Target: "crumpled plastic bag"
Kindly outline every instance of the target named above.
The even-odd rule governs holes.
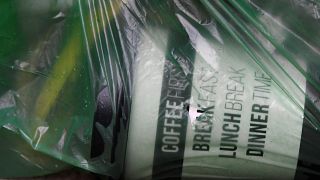
[[[3,15],[0,19],[0,48],[0,84],[0,126],[17,134],[35,150],[72,165],[97,173],[115,177],[119,176],[122,168],[125,148],[130,96],[130,66],[132,55],[122,43],[128,37],[125,33],[126,20],[122,15],[119,2],[104,1],[56,0],[35,1],[3,0],[0,5]],[[120,21],[123,31],[118,30]],[[128,39],[128,43],[132,40]]]

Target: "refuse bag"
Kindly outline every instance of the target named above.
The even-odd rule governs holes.
[[[1,149],[0,147],[1,158],[2,160],[0,166],[1,171],[0,176],[2,178],[8,178],[31,177],[40,176],[57,172],[59,172],[62,170],[71,168],[70,166],[60,161],[38,152],[34,151],[31,146],[24,141],[16,134],[3,128],[0,131],[1,140],[0,143]]]
[[[122,171],[124,154],[126,141],[128,113],[130,108],[130,73],[132,53],[124,48],[122,42],[126,37],[125,32],[118,30],[119,22],[124,22],[120,25],[125,29],[126,25],[119,7],[120,2],[69,0],[29,0],[25,1],[17,0],[3,0],[0,4],[1,11],[4,15],[0,17],[0,84],[0,123],[1,129],[12,131],[29,145],[33,150],[47,155],[68,164],[97,173],[114,177],[118,177]],[[49,159],[48,167],[44,166],[42,174],[47,171],[55,171],[50,167],[55,165],[57,161]],[[26,161],[33,162],[37,165],[32,156],[25,156]],[[0,177],[8,174],[0,172]]]
[[[315,179],[320,177],[319,136],[319,66],[319,2],[314,0],[271,1],[245,0],[118,0],[26,0],[3,0],[0,4],[1,12],[5,12],[0,18],[0,106],[1,128],[18,137],[36,152],[42,153],[68,164],[118,179],[164,179],[168,178],[227,179]],[[48,171],[56,171],[49,167]]]
[[[134,72],[131,119],[130,120],[124,178],[129,179],[165,179],[169,178],[206,179],[315,179],[320,177],[319,134],[319,86],[320,80],[319,1],[304,0],[290,1],[221,0],[217,1],[201,0],[176,0],[172,1],[148,0],[128,0],[123,2],[130,12],[139,28],[139,44],[136,50],[136,63]]]

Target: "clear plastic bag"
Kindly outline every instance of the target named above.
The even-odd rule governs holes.
[[[132,53],[122,44],[126,40],[126,46],[132,41],[125,35],[126,25],[126,20],[122,15],[118,2],[100,1],[65,0],[47,0],[41,1],[29,0],[25,1],[15,0],[3,0],[0,5],[4,16],[0,18],[1,29],[0,34],[1,41],[0,62],[0,107],[1,127],[14,132],[27,142],[34,150],[48,155],[64,162],[96,173],[118,177],[122,170],[126,139],[128,113],[130,108],[130,73]],[[118,28],[121,22],[122,29]],[[34,162],[31,157],[30,162]]]
[[[108,175],[114,178],[137,179],[185,178],[210,179],[310,179],[319,177],[320,158],[319,153],[319,50],[319,4],[317,0],[270,1],[246,0],[124,0],[120,1],[102,0],[26,0],[2,0],[0,6],[3,15],[0,19],[0,84],[0,126],[5,130],[14,133],[30,145],[32,149],[69,164],[97,173]],[[37,162],[31,158],[29,162]]]
[[[129,0],[124,3],[132,13],[141,29],[137,51],[131,116],[127,152],[125,178],[130,179],[164,179],[168,178],[215,179],[310,179],[319,177],[320,158],[319,153],[319,60],[319,1],[264,1],[228,0],[214,1],[202,0],[198,1],[190,0],[158,1]]]

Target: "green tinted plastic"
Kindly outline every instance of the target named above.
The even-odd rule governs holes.
[[[123,163],[126,156],[126,169],[124,176],[129,179],[150,178],[176,178],[182,176],[188,178],[260,178],[271,179],[277,177],[294,178],[318,177],[320,164],[319,147],[319,77],[319,0],[272,0],[268,1],[250,0],[113,0],[3,0],[0,4],[0,9],[3,14],[0,18],[0,126],[7,131],[12,131],[35,151],[84,169],[118,178],[123,171]],[[220,142],[228,138],[220,138],[225,122],[222,113],[231,108],[226,100],[232,98],[248,110],[242,112],[244,117],[250,117],[249,111],[256,111],[251,93],[257,89],[272,96],[264,97],[274,113],[268,113],[270,132],[265,123],[255,128],[250,118],[242,119],[242,133],[229,135],[245,137],[238,140],[230,140],[239,151],[240,157],[234,161],[225,159],[214,153],[223,148]],[[176,112],[181,113],[181,119],[176,127],[189,128],[190,132],[197,131],[200,126],[215,130],[203,136],[185,137],[176,131],[166,117],[176,116]],[[162,146],[167,137],[162,137],[166,132],[182,138],[170,137],[179,142],[180,155],[164,153],[172,142]],[[254,152],[269,154],[268,159],[250,158],[240,153],[247,152],[250,140],[260,145]],[[190,154],[190,147],[197,149],[201,140],[206,142],[205,146],[214,149],[210,154]],[[207,75],[219,71],[219,84],[203,87]],[[232,95],[229,84],[248,84],[242,87],[247,94]],[[249,71],[241,78],[230,77],[230,71],[243,66]],[[247,135],[251,131],[259,131],[262,142]],[[52,166],[43,167],[42,173],[56,171]],[[252,84],[262,79],[267,83],[262,87]],[[207,123],[201,121],[208,113],[211,118]],[[202,104],[197,104],[203,96],[208,100]],[[216,97],[213,90],[208,88],[218,88]],[[213,107],[218,109],[214,112],[207,110]],[[208,102],[211,94],[216,99]],[[130,126],[130,131],[127,143],[127,131]],[[169,112],[170,107],[177,111]],[[125,157],[126,141],[128,146]],[[134,109],[129,114],[132,104]],[[269,131],[265,138],[263,133]],[[38,162],[29,158],[30,162]],[[220,114],[212,117],[215,112]]]
[[[165,1],[129,0],[124,2],[134,17],[141,30],[139,37],[140,43],[137,48],[137,63],[134,76],[134,89],[127,152],[125,178],[130,179],[161,179],[172,178],[207,179],[305,179],[319,178],[320,157],[319,152],[319,92],[320,88],[319,33],[319,1],[315,0],[274,0],[268,1],[250,0],[185,0]]]
[[[27,177],[40,176],[60,171],[69,168],[69,166],[62,162],[53,158],[38,152],[34,151],[31,146],[24,141],[16,134],[7,130],[2,128],[0,131],[1,141],[0,141],[2,162],[6,162],[0,164],[1,172],[0,177],[5,178]]]
[[[63,1],[49,0],[39,1],[3,0],[0,5],[1,11],[5,15],[0,17],[0,84],[0,126],[5,129],[12,130],[34,150],[40,152],[67,164],[75,166],[97,173],[117,177],[121,172],[125,149],[126,135],[127,113],[130,108],[128,103],[130,98],[129,79],[129,61],[131,55],[121,47],[120,37],[124,33],[116,31],[118,24],[117,20],[120,10],[117,3],[75,0],[67,0]],[[34,168],[33,172],[39,171],[38,174],[43,174],[55,171],[56,160],[49,160],[47,166],[42,166],[42,170]],[[28,155],[30,162],[37,164],[37,159]],[[0,172],[0,177],[9,175]],[[23,164],[19,163],[20,169],[24,168]],[[15,176],[24,176],[23,172]],[[23,151],[17,147],[16,152]]]

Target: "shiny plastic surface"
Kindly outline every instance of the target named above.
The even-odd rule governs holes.
[[[167,1],[127,0],[123,2],[130,11],[140,29],[136,57],[136,67],[134,71],[132,107],[127,148],[125,178],[130,179],[161,179],[172,178],[209,179],[306,179],[319,178],[320,156],[319,137],[319,100],[320,80],[319,1],[299,0],[286,1],[232,0],[179,0]]]
[[[97,173],[118,177],[121,171],[124,156],[126,137],[126,128],[128,116],[130,97],[130,74],[131,54],[128,46],[131,41],[125,33],[128,25],[121,11],[119,2],[104,1],[60,0],[45,0],[41,1],[31,0],[24,1],[18,0],[5,0],[0,2],[1,15],[0,20],[0,84],[0,122],[1,128],[12,131],[30,145],[33,149],[66,163]],[[56,171],[51,168],[57,161],[51,160],[40,169],[38,175]],[[26,160],[36,165],[39,157],[27,156]],[[23,157],[24,148],[17,147],[14,151],[20,152]],[[8,174],[0,172],[0,176],[8,176]],[[14,176],[25,176],[19,173]],[[0,156],[6,156],[5,152]],[[13,147],[5,146],[9,149]]]
[[[191,178],[259,179],[281,178],[285,179],[318,177],[320,164],[319,149],[319,66],[319,0],[270,0],[266,1],[252,0],[85,0],[1,0],[0,5],[2,15],[0,19],[0,126],[7,131],[11,131],[28,143],[31,148],[66,163],[94,172],[118,178],[123,171],[124,157],[126,161],[124,177],[129,179],[182,177]],[[27,161],[36,164],[37,159],[29,155]],[[230,116],[240,118],[235,120],[230,124]],[[44,170],[53,171],[50,167],[41,166]],[[15,152],[22,152],[24,148],[17,147]],[[130,130],[127,142],[128,126]]]

